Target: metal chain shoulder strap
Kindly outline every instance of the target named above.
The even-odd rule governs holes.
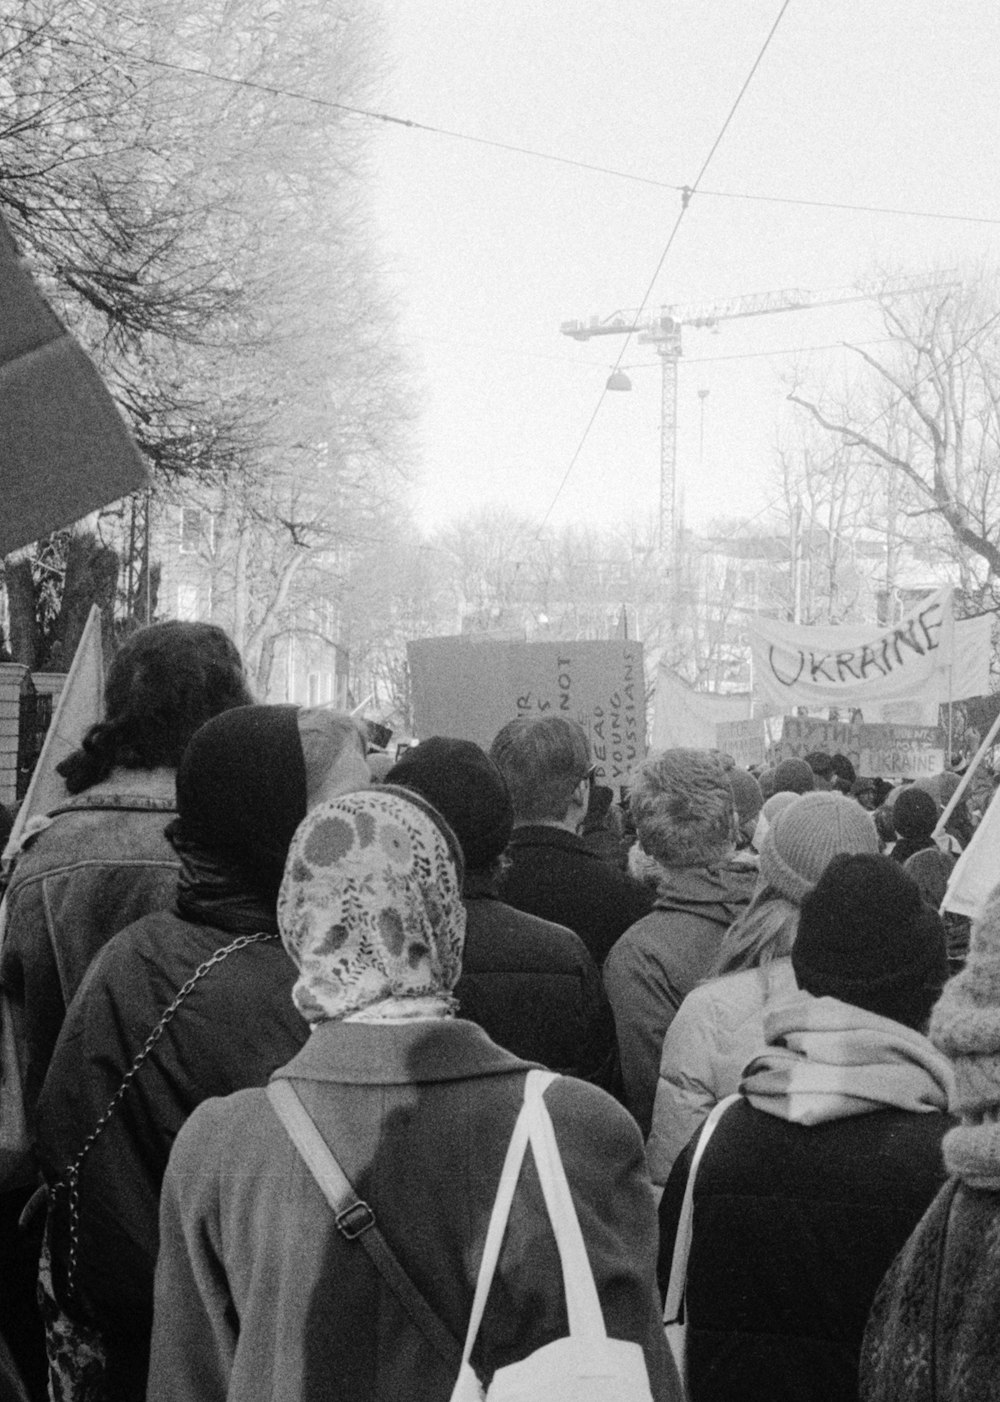
[[[260,932],[241,936],[229,944],[216,950],[209,958],[199,965],[179,990],[149,1034],[104,1111],[63,1176],[54,1186],[54,1190],[66,1188],[69,1225],[69,1256],[65,1288],[70,1295],[74,1294],[79,1242],[79,1178],[84,1161],[121,1102],[138,1072],[151,1053],[182,1004],[198,983],[215,967],[232,954],[250,945],[279,938],[276,933]]]

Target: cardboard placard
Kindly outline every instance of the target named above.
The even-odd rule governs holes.
[[[487,750],[504,724],[520,716],[562,715],[580,722],[588,734],[599,781],[618,788],[645,753],[645,698],[642,644],[625,640],[545,643],[501,642],[464,636],[409,641],[407,649],[412,681],[414,721],[418,738],[440,735],[473,740]]]
[[[945,767],[944,738],[939,727],[835,722],[799,717],[785,717],[781,741],[775,748],[774,763],[793,757],[802,758],[817,751],[829,754],[841,753],[849,759],[859,776],[880,777],[890,781],[926,777],[940,773]]]
[[[738,767],[745,768],[756,765],[764,765],[767,760],[767,739],[765,718],[761,717],[721,723],[716,726],[716,745],[719,750],[732,757]]]

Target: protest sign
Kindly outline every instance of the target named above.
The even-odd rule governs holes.
[[[868,704],[919,696],[929,687],[947,686],[946,672],[953,662],[954,636],[951,589],[944,588],[921,602],[895,626],[806,627],[759,619],[749,628],[755,687],[765,699],[783,709],[799,706],[863,707]]]
[[[945,766],[945,745],[943,732],[937,727],[868,724],[860,726],[861,746],[860,763],[857,767],[860,774],[895,781],[933,776],[942,772]]]
[[[406,644],[412,681],[415,729],[419,738],[442,735],[473,740],[488,750],[496,734],[506,722],[521,716],[561,715],[580,722],[588,734],[599,781],[619,787],[645,753],[645,692],[641,643],[625,640],[546,643],[499,642],[466,636],[417,640]]]
[[[734,760],[737,766],[744,768],[765,764],[767,760],[767,746],[766,723],[764,717],[716,724],[716,747]]]
[[[862,726],[858,723],[836,722],[808,717],[785,716],[783,723],[781,739],[774,747],[772,762],[776,764],[787,758],[802,758],[814,752],[822,752],[828,754],[840,753],[846,756],[859,774],[863,772],[860,768]]]
[[[773,763],[788,758],[803,758],[810,753],[843,754],[850,760],[859,776],[879,777],[892,781],[930,776],[942,772],[945,760],[943,732],[937,727],[868,724],[858,721],[848,723],[827,721],[811,718],[785,717],[781,739],[774,750]]]

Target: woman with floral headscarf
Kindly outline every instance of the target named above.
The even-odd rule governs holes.
[[[261,1089],[203,1103],[177,1137],[164,1185],[149,1396],[152,1402],[345,1398],[448,1402],[454,1385],[488,1222],[509,1138],[520,1107],[528,1064],[495,1046],[478,1026],[454,1017],[465,925],[460,849],[446,822],[415,793],[381,785],[317,807],[299,827],[289,852],[279,903],[280,936],[298,971],[292,1001],[313,1029],[307,1045],[271,1079],[288,1079],[404,1269],[455,1344],[431,1345],[359,1243],[338,1231],[332,1211]],[[679,1396],[658,1316],[654,1279],[656,1223],[637,1127],[603,1090],[563,1077],[546,1094],[611,1335],[642,1343],[655,1398]],[[566,1332],[557,1256],[533,1168],[523,1173],[472,1365],[482,1377]]]

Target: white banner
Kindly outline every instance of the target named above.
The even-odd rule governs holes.
[[[661,665],[657,677],[650,749],[657,750],[679,747],[713,749],[717,747],[717,728],[718,723],[748,718],[750,709],[750,697],[745,693],[737,695],[697,692],[668,668]]]
[[[877,629],[870,625],[843,627],[808,627],[757,619],[750,630],[755,685],[761,696],[784,710],[798,705],[864,708],[865,704],[918,696],[929,687],[947,687],[946,670],[952,663],[954,640],[952,591],[946,587],[922,602],[893,627]]]
[[[762,717],[716,724],[716,748],[730,756],[738,767],[749,768],[754,765],[765,765],[767,761],[767,744],[766,721]]]

